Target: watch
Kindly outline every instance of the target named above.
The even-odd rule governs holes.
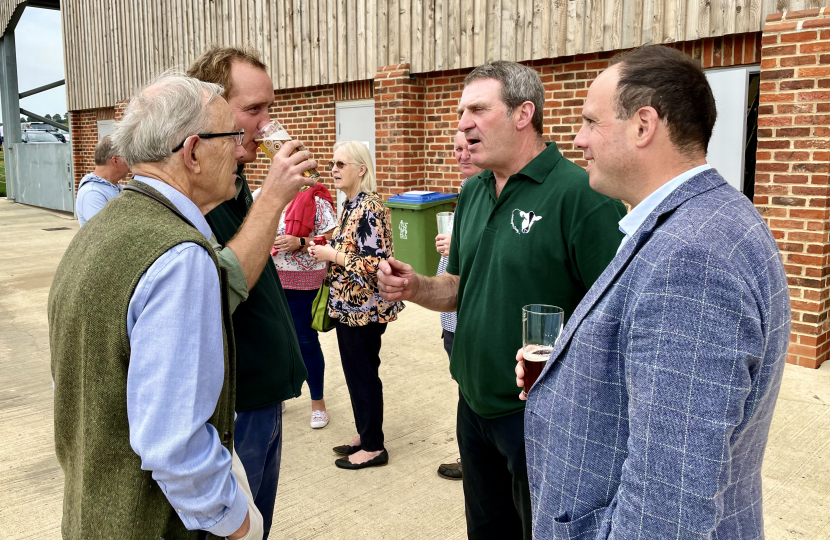
[[[300,245],[301,248],[305,246],[306,244],[306,239],[303,237],[299,237],[299,241]]]

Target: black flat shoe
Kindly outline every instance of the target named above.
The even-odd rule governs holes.
[[[342,445],[334,447],[333,450],[336,453],[342,455],[351,455],[361,450],[361,446],[351,446],[347,444],[346,445]]]
[[[357,464],[350,462],[348,458],[340,458],[335,461],[335,465],[339,468],[352,470],[356,470],[370,467],[387,465],[389,459],[388,452],[384,449],[379,455],[365,462]]]

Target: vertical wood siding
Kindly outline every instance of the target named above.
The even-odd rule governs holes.
[[[468,68],[495,59],[523,61],[629,48],[646,43],[674,43],[732,34],[760,31],[767,14],[821,7],[830,0],[67,0],[61,1],[68,99],[70,111],[113,106],[162,70],[175,67],[185,68],[210,45],[252,45],[262,54],[277,90],[372,79],[379,67],[409,62],[413,73]],[[0,26],[4,27],[20,0],[0,0]]]

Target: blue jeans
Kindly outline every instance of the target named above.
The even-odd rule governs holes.
[[[324,377],[325,363],[318,336],[318,332],[311,328],[312,317],[311,306],[319,290],[300,290],[284,289],[285,294],[291,313],[302,356],[308,373],[307,380],[312,400],[321,400],[324,396]]]
[[[281,458],[282,430],[282,421],[281,402],[275,405],[250,411],[238,412],[235,424],[234,447],[245,469],[255,504],[262,514],[264,526],[263,540],[267,540],[273,518]]]

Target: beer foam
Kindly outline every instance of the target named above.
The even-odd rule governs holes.
[[[280,129],[263,137],[264,140],[278,140],[283,141],[292,140],[291,136],[288,133],[285,129]]]

